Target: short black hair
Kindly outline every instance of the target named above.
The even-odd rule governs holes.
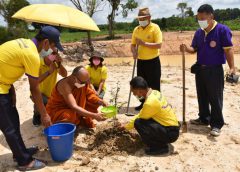
[[[72,73],[72,75],[77,76],[78,72],[83,68],[85,67],[82,66],[78,66],[75,68],[74,69]]]
[[[197,12],[200,13],[214,14],[214,10],[212,6],[208,4],[203,4],[205,5],[201,5],[198,10]]]
[[[147,89],[148,87],[148,85],[145,79],[139,76],[135,77],[130,81],[130,85],[132,89]]]

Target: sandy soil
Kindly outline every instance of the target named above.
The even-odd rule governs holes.
[[[124,171],[134,172],[143,171],[147,172],[152,171],[190,171],[194,172],[199,171],[240,171],[240,127],[239,123],[240,107],[240,84],[236,85],[226,84],[224,94],[224,108],[223,110],[226,124],[222,130],[221,136],[217,138],[209,136],[210,127],[201,127],[188,124],[188,132],[181,135],[179,139],[173,145],[174,148],[169,155],[163,156],[146,156],[141,145],[138,140],[131,138],[128,133],[125,133],[125,139],[121,139],[121,144],[116,144],[120,138],[112,137],[113,149],[106,153],[101,148],[101,143],[93,141],[97,133],[89,134],[89,131],[79,130],[75,139],[74,152],[73,157],[69,160],[63,163],[57,163],[52,161],[47,149],[47,144],[45,138],[42,133],[42,127],[37,128],[32,126],[33,105],[29,98],[29,86],[26,77],[22,77],[15,85],[17,92],[17,107],[20,115],[22,136],[27,146],[34,145],[38,145],[42,150],[35,156],[48,161],[48,167],[41,171],[49,172],[64,171],[79,171],[83,172],[96,171]],[[162,91],[176,110],[180,122],[182,118],[182,91],[181,82],[182,84],[181,67],[162,66]],[[109,72],[109,77],[107,80],[108,89],[105,97],[108,101],[111,97],[110,91],[115,88],[118,81],[120,82],[119,102],[127,102],[129,91],[129,87],[128,83],[130,79],[132,70],[132,60],[119,59],[119,62],[111,63],[107,60]],[[186,70],[186,75],[187,113],[187,120],[197,117],[198,110],[194,79],[188,68]],[[1,132],[0,137],[0,171],[14,171],[16,164],[12,160],[12,154],[7,145],[4,137]],[[118,120],[124,122],[131,118],[124,115],[126,108],[124,107],[117,116]],[[133,107],[138,105],[138,101],[132,96],[131,103],[131,112],[135,113]],[[76,64],[68,62],[67,68],[70,73]],[[102,123],[98,123],[98,127],[108,126],[111,122],[111,120]],[[90,151],[88,146],[95,143],[95,147]]]

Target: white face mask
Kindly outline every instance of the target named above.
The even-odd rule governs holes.
[[[139,21],[139,25],[143,27],[146,27],[149,23],[149,21],[147,20],[142,20],[144,21]]]
[[[209,25],[207,20],[202,20],[204,21],[198,20],[198,22],[200,26],[202,29],[206,29]]]
[[[53,51],[50,47],[47,51],[43,49],[41,51],[39,54],[41,58],[43,58],[49,56],[51,54],[52,54]]]
[[[83,84],[75,83],[75,85],[74,83],[75,87],[79,89],[80,88],[85,87],[85,84]]]

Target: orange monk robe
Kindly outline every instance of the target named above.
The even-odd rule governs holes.
[[[68,106],[63,97],[57,90],[57,85],[56,85],[52,92],[52,93],[48,101],[48,103],[46,107],[47,111],[51,118],[52,123],[55,124],[53,123],[67,122],[87,127],[92,128],[95,126],[92,120],[92,118],[86,117],[81,116]],[[97,112],[97,108],[99,107],[98,101],[102,101],[90,87],[89,85],[85,85],[87,86],[77,89],[79,88],[75,88],[71,91],[76,101],[77,105],[89,111],[93,112]]]

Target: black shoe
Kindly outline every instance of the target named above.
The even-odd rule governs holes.
[[[199,117],[198,119],[190,120],[190,123],[196,125],[201,125],[208,126],[209,124],[209,122],[207,121],[202,121]]]
[[[136,111],[140,111],[143,107],[143,103],[140,103],[142,104],[136,107],[135,108]]]
[[[33,146],[29,148],[27,148],[27,151],[31,156],[35,154],[39,151],[39,148],[37,146]],[[14,157],[13,155],[13,160],[16,161],[15,155]]]
[[[154,148],[150,147],[145,149],[145,154],[150,155],[161,155],[169,153],[169,148],[167,145],[166,147],[160,148]]]
[[[37,127],[41,125],[41,116],[39,115],[34,114],[33,117],[32,122],[35,127]]]

